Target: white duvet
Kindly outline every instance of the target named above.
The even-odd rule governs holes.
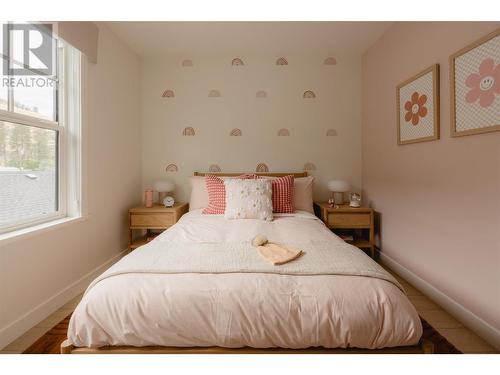
[[[184,215],[178,223],[162,234],[149,245],[133,252],[96,280],[89,288],[72,316],[67,335],[73,345],[95,347],[110,345],[151,346],[174,346],[269,347],[302,348],[321,346],[330,348],[341,347],[378,348],[417,344],[423,331],[418,315],[414,308],[393,278],[359,250],[347,245],[312,215],[304,212],[276,216],[272,222],[256,220],[226,220],[220,215],[204,215],[198,210]],[[228,265],[224,266],[223,254],[239,243],[248,243],[256,234],[265,234],[272,242],[302,245],[307,250],[303,257],[278,270],[253,257],[252,249],[236,249],[249,258],[228,252]],[[322,250],[318,244],[327,244],[338,257],[317,256]],[[317,258],[333,265],[318,264]],[[208,266],[203,262],[205,251],[207,257]],[[346,274],[346,269],[352,269],[351,275]]]

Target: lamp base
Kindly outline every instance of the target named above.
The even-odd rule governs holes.
[[[338,205],[344,204],[344,193],[342,192],[334,192],[333,195],[334,202],[337,206]]]
[[[163,204],[163,201],[166,196],[167,196],[167,192],[158,192],[158,202],[159,204]]]

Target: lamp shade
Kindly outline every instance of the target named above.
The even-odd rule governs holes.
[[[169,180],[162,180],[164,181],[159,181],[155,182],[154,186],[154,190],[158,192],[172,192],[175,188],[175,183]]]
[[[350,184],[347,182],[343,180],[332,180],[328,182],[328,189],[333,192],[345,192],[349,191],[350,187]]]

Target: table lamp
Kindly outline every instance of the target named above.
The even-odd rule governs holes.
[[[349,183],[343,180],[332,180],[328,182],[328,188],[333,194],[333,198],[335,205],[342,204],[344,203],[344,193],[349,191],[350,187]]]
[[[154,190],[158,192],[158,201],[161,205],[167,194],[167,193],[171,192],[175,189],[175,185],[173,181],[169,180],[163,180],[155,182],[154,186]]]

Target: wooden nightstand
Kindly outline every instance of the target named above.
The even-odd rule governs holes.
[[[182,215],[188,211],[188,203],[177,203],[172,207],[165,207],[162,205],[155,205],[151,208],[141,207],[137,207],[129,209],[129,250],[132,250],[147,243],[147,239],[150,234],[150,230],[164,230],[175,224],[179,220]],[[135,238],[133,232],[135,230],[141,230],[141,236]],[[146,231],[145,235],[142,234]]]
[[[331,229],[337,233],[347,231],[353,234],[354,240],[346,241],[362,249],[369,249],[372,258],[374,258],[374,213],[373,209],[366,207],[353,208],[347,204],[341,205],[337,208],[331,208],[327,202],[315,202],[314,206],[316,215]]]

